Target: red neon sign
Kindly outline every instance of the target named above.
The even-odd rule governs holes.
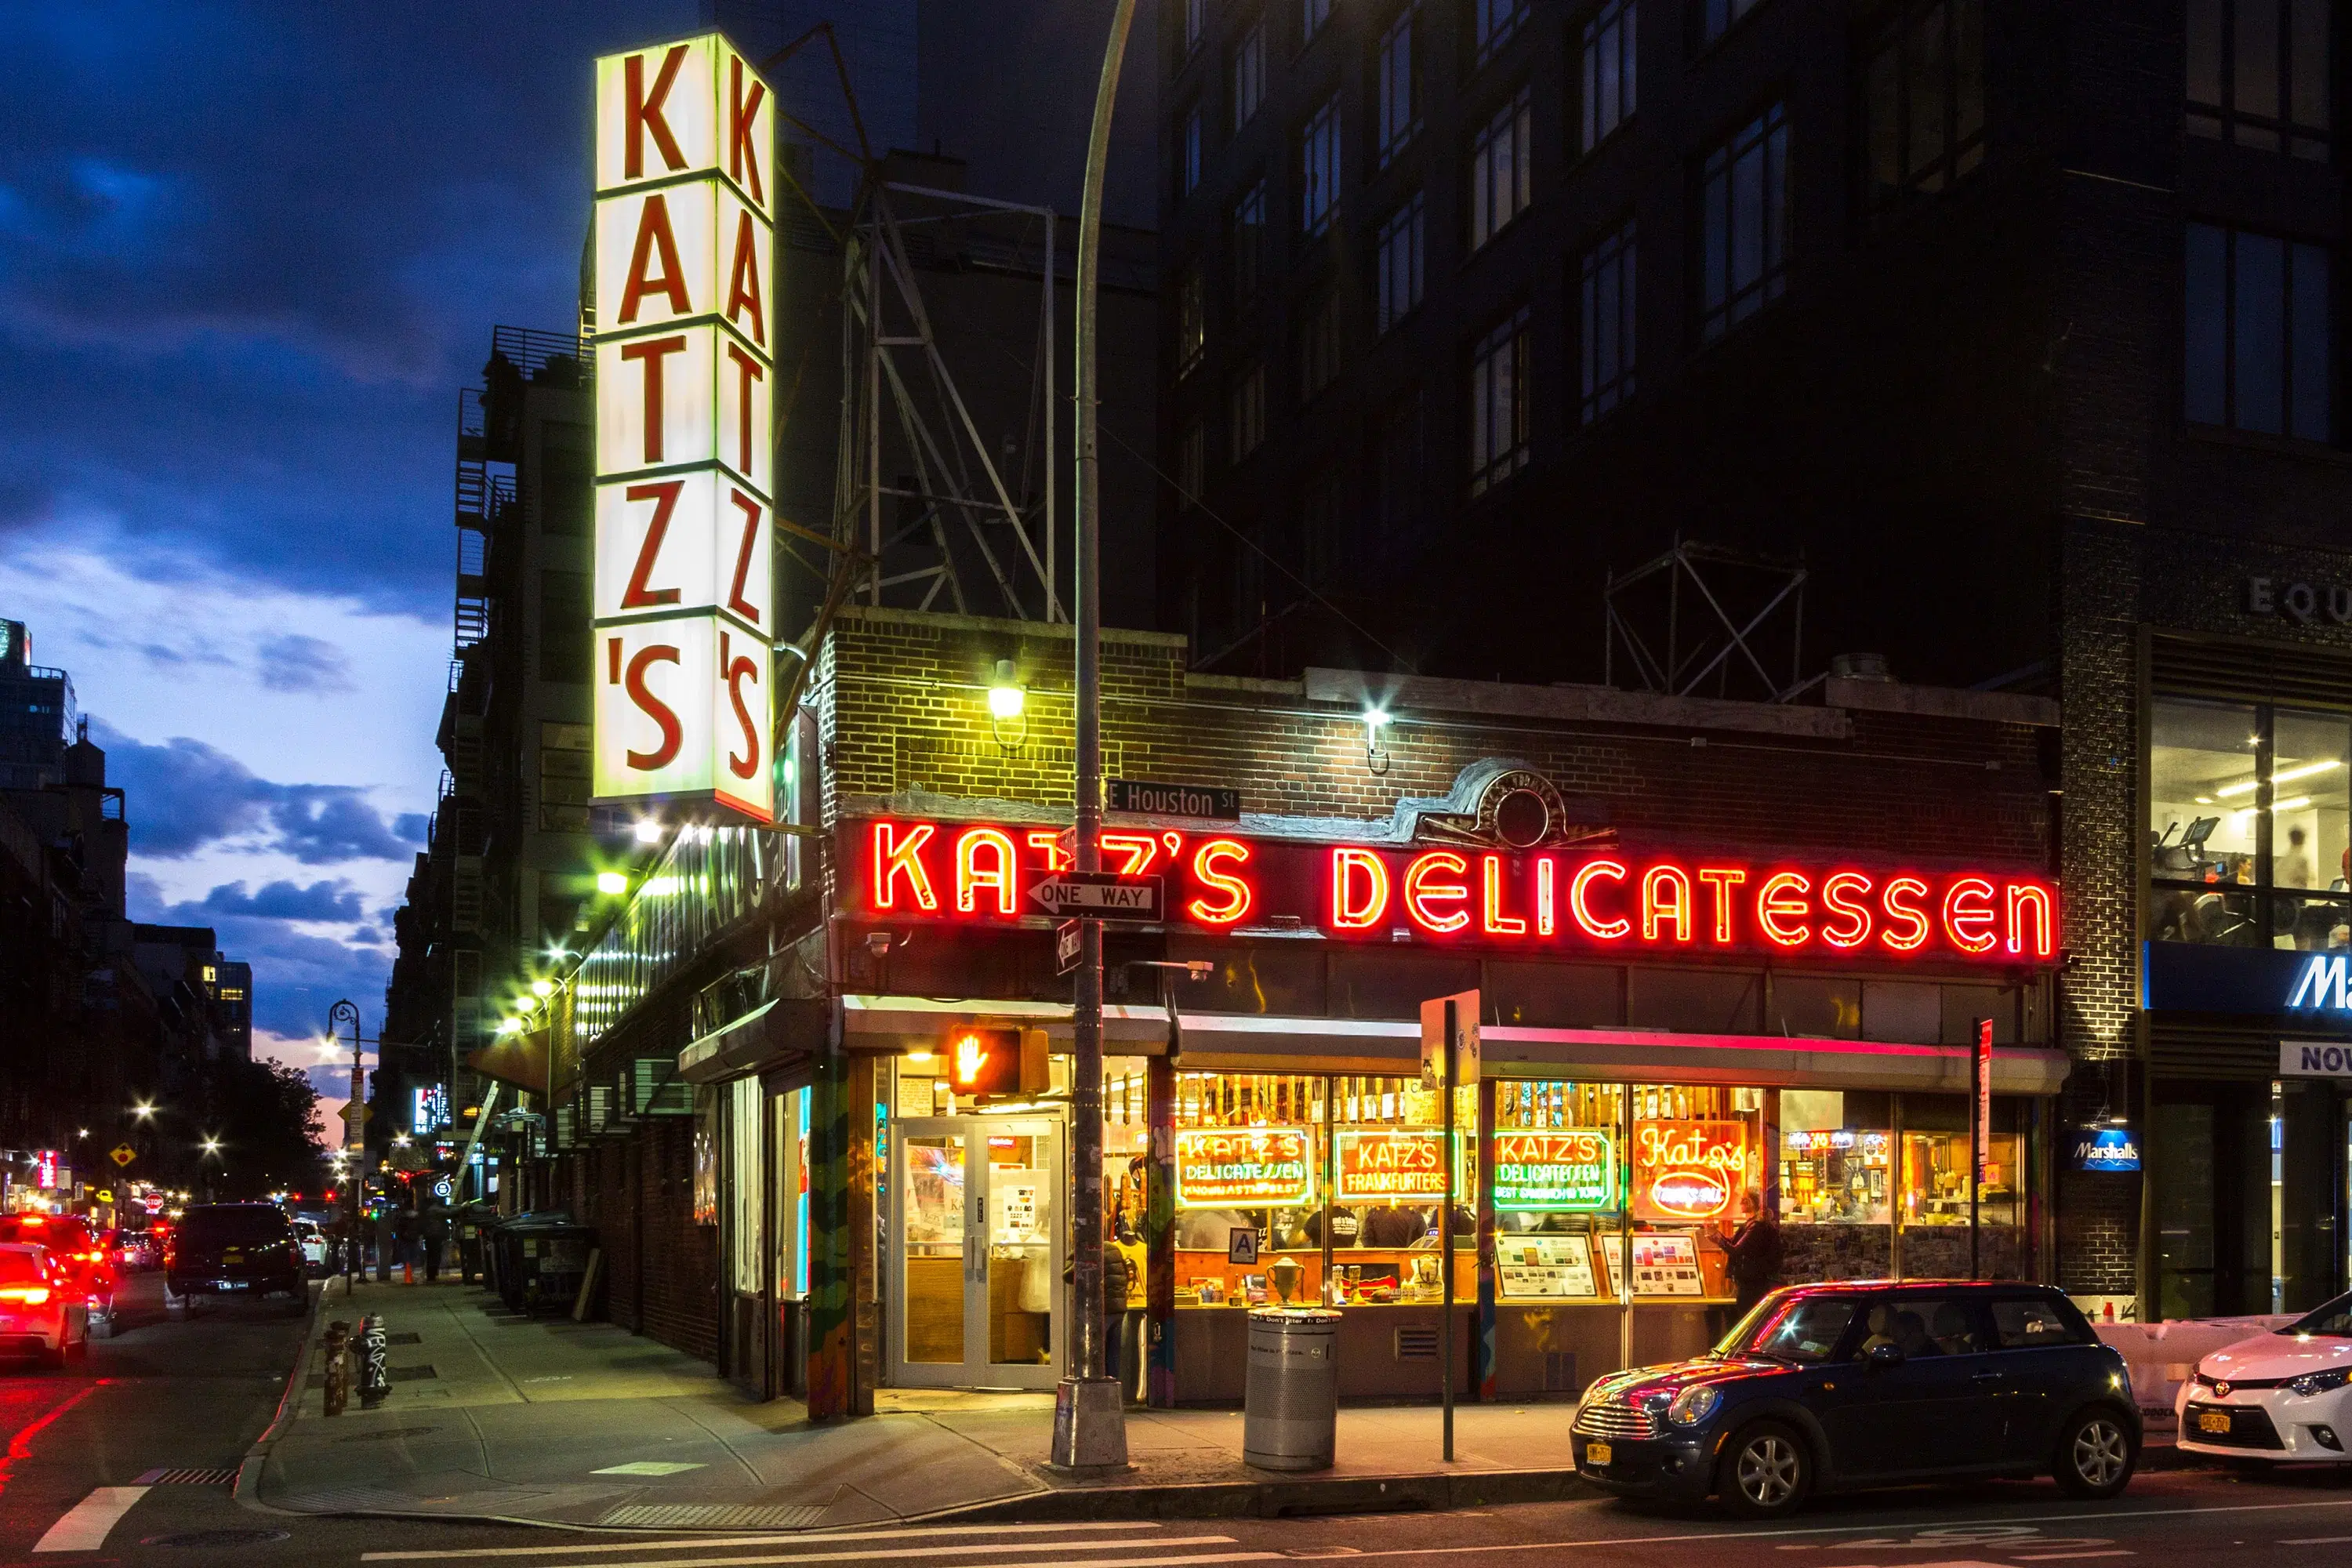
[[[1134,831],[1104,834],[1106,870],[1164,878],[1174,922],[1218,931],[1265,923],[1350,940],[1402,940],[1527,951],[1760,952],[1794,956],[1944,959],[2010,965],[2052,963],[2061,943],[2059,889],[2041,875],[1985,870],[1863,869],[1843,862],[1738,864],[1646,851],[1520,853],[1395,848]],[[1003,925],[1048,914],[1029,894],[1041,879],[1069,864],[1068,835],[1001,826],[878,819],[844,828],[845,910],[898,920],[934,919]]]

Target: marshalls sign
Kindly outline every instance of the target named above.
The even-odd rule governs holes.
[[[593,344],[597,416],[594,524],[594,795],[604,801],[665,796],[711,798],[762,822],[774,817],[772,765],[773,268],[773,100],[766,85],[732,45],[717,34],[602,58],[596,66]]]

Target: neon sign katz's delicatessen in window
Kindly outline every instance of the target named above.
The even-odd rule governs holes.
[[[1171,923],[1219,931],[1295,922],[1333,938],[1391,942],[1399,931],[1420,942],[1563,950],[1780,952],[1884,961],[1925,958],[2012,964],[2050,961],[2058,948],[2058,894],[2050,881],[2010,872],[1861,867],[1841,862],[1573,851],[1514,853],[1448,848],[1404,849],[1257,839],[1240,836],[1113,830],[1102,834],[1105,868],[1119,875],[1163,879]],[[883,819],[846,826],[850,908],[871,916],[1004,925],[1048,912],[1031,889],[1067,864],[1062,834],[1036,827]]]

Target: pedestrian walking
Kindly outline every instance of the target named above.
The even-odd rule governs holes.
[[[425,1210],[421,1227],[425,1283],[436,1284],[448,1242],[449,1220],[447,1209],[436,1202]]]

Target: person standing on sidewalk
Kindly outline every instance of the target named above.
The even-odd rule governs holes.
[[[404,1206],[399,1210],[396,1225],[399,1254],[405,1281],[413,1283],[420,1233],[418,1216],[414,1209]]]
[[[448,1239],[448,1216],[446,1208],[438,1202],[429,1202],[422,1221],[423,1257],[425,1283],[436,1283]]]
[[[1735,1321],[1743,1318],[1780,1280],[1782,1258],[1781,1238],[1777,1216],[1752,1190],[1742,1196],[1742,1222],[1725,1240],[1728,1271],[1735,1286],[1737,1300]]]
[[[397,1243],[397,1225],[394,1212],[389,1203],[378,1207],[374,1219],[374,1232],[377,1282],[390,1283],[394,1256]]]

